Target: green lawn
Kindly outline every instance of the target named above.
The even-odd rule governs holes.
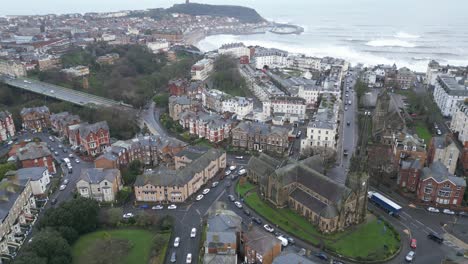
[[[357,259],[383,259],[394,253],[399,247],[399,240],[398,235],[391,229],[387,227],[385,232],[384,230],[383,223],[375,219],[371,220],[367,223],[359,226],[355,229],[329,235],[321,234],[308,220],[289,209],[276,209],[260,199],[257,193],[250,193],[245,199],[246,204],[270,222],[276,224],[286,232],[311,243],[317,245],[321,238],[327,247],[341,255]],[[384,245],[388,246],[385,249]]]
[[[256,186],[251,183],[246,181],[243,185],[240,185],[238,181],[236,188],[236,192],[242,196],[242,198],[245,194],[247,192],[255,188]]]
[[[252,193],[244,199],[248,206],[256,211],[270,222],[275,223],[282,229],[289,233],[301,238],[314,244],[318,244],[319,240],[313,235],[318,235],[318,231],[304,218],[300,216],[292,211],[288,209],[278,209],[270,207],[269,205],[260,199],[257,193]]]
[[[375,219],[366,224],[362,225],[358,229],[339,239],[334,243],[330,243],[328,246],[338,253],[347,256],[357,259],[380,259],[389,256],[398,250],[400,241],[395,238],[395,233],[387,226],[384,227],[384,222]]]
[[[424,121],[417,121],[414,126],[416,131],[416,132],[420,138],[424,139],[424,141],[428,144],[430,141],[432,137],[432,135]]]
[[[98,263],[128,264],[137,263],[148,263],[151,256],[151,253],[154,248],[155,242],[159,242],[163,241],[166,246],[170,237],[170,233],[164,234],[156,234],[146,230],[130,229],[122,229],[118,230],[102,230],[87,234],[79,238],[77,242],[72,246],[73,264]],[[164,246],[158,249],[163,254]],[[158,263],[162,263],[161,259]],[[98,251],[105,251],[103,252],[96,252]]]

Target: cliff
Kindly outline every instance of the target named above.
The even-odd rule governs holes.
[[[165,10],[168,12],[173,13],[180,13],[187,14],[195,16],[200,15],[204,15],[224,17],[231,17],[236,18],[240,21],[244,23],[257,23],[265,21],[254,9],[240,6],[222,5],[212,5],[204,4],[191,3],[187,4],[177,4]]]

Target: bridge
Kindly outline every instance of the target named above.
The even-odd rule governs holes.
[[[59,100],[69,102],[76,105],[90,107],[115,107],[127,109],[133,109],[133,106],[125,103],[102,97],[64,87],[43,82],[28,78],[22,78],[2,77],[0,80],[10,86]]]

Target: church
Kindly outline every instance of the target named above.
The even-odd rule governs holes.
[[[368,173],[350,172],[346,176],[346,184],[341,184],[335,180],[332,174],[337,172],[332,169],[328,175],[325,171],[323,161],[320,156],[315,156],[299,161],[291,159],[278,160],[263,153],[257,157],[253,157],[249,160],[248,169],[248,179],[252,182],[258,184],[261,197],[277,208],[283,208],[288,207],[304,217],[316,226],[319,231],[327,233],[342,231],[347,227],[360,223],[365,219],[367,204]]]

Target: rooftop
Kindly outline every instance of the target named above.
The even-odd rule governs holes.
[[[104,180],[108,180],[110,182],[114,182],[114,180],[118,178],[121,172],[117,169],[113,169],[93,168],[89,168],[87,169],[82,169],[81,171],[80,180],[84,180],[84,181],[89,183],[90,184],[98,184]]]
[[[30,142],[23,147],[18,150],[16,154],[18,158],[20,161],[27,160],[36,159],[44,157],[51,156],[51,151],[47,148],[47,144],[44,142]]]
[[[446,76],[441,75],[443,76],[438,76],[437,81],[440,86],[444,89],[447,94],[455,96],[467,96],[468,98],[468,88],[458,83],[458,82],[454,77]]]

